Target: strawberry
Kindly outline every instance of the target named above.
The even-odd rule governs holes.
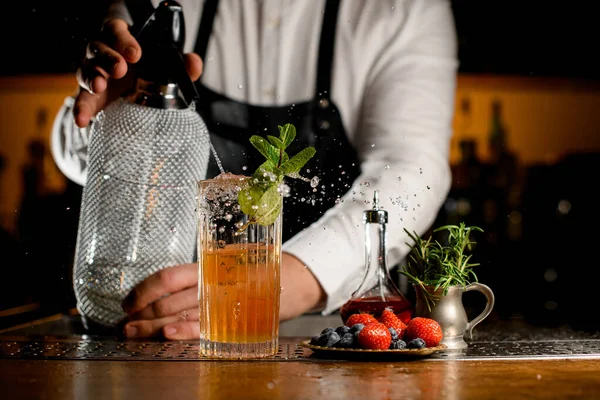
[[[395,314],[390,308],[386,308],[382,313],[379,319],[379,322],[383,323],[386,327],[395,329],[398,335],[399,339],[402,339],[406,330],[407,325],[402,322]]]
[[[443,337],[442,329],[438,322],[429,318],[419,317],[415,317],[408,323],[404,337],[404,339],[407,343],[414,339],[419,338],[423,339],[427,347],[434,347],[439,344]]]
[[[357,324],[362,324],[365,326],[375,322],[378,322],[376,318],[370,314],[366,313],[360,313],[356,314],[352,314],[346,321],[345,325],[349,327],[351,327]]]
[[[389,348],[392,340],[391,335],[387,327],[383,324],[378,322],[374,322],[366,326],[362,329],[358,335],[358,342],[361,348],[366,349],[380,349],[384,350]]]

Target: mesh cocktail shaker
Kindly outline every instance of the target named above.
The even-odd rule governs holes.
[[[134,286],[150,275],[166,267],[193,261],[196,243],[196,207],[197,181],[205,178],[209,159],[210,141],[205,124],[195,109],[196,91],[185,70],[181,51],[184,40],[184,22],[181,6],[173,1],[162,1],[136,36],[142,48],[142,57],[137,66],[137,81],[135,87],[100,113],[91,128],[89,148],[89,171],[83,193],[73,276],[78,309],[87,327],[93,323],[111,327],[119,323],[125,316],[120,303]]]

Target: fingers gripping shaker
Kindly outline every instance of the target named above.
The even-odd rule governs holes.
[[[137,80],[133,88],[98,114],[90,132],[88,177],[83,193],[76,248],[73,280],[78,309],[87,328],[93,323],[113,327],[125,317],[121,303],[132,288],[150,275],[166,267],[193,261],[196,242],[196,220],[195,216],[197,181],[206,177],[211,142],[205,124],[195,109],[197,93],[185,69],[182,52],[184,37],[184,21],[181,6],[174,1],[164,1],[153,11],[136,36],[142,48],[142,56],[137,66]]]

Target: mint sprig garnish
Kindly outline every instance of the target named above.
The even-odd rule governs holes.
[[[290,158],[286,150],[296,137],[296,130],[294,125],[289,123],[279,127],[279,138],[269,135],[265,138],[255,135],[250,138],[250,142],[267,160],[259,166],[248,181],[247,185],[238,193],[238,201],[242,211],[250,217],[249,223],[257,223],[261,225],[268,225],[274,223],[280,213],[282,205],[282,196],[280,189],[285,177],[294,178],[300,178],[300,170],[314,155],[316,151],[313,147],[307,147]]]

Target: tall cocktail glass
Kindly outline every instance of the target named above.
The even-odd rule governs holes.
[[[202,355],[221,358],[256,358],[277,354],[278,346],[280,294],[281,230],[281,213],[275,222],[266,226],[250,222],[248,216],[241,211],[237,199],[239,191],[244,187],[247,177],[225,174],[215,179],[199,181],[198,234],[199,272],[200,349]]]

